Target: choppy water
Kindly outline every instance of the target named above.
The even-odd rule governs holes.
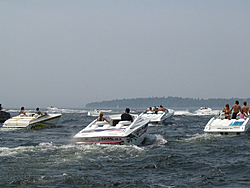
[[[165,125],[158,124],[150,125],[147,133],[146,142],[141,146],[121,146],[99,145],[75,146],[71,141],[72,137],[96,117],[88,117],[86,111],[82,110],[63,110],[63,114],[57,126],[38,130],[6,129],[0,127],[0,158],[1,162],[0,167],[0,186],[3,187],[250,187],[249,175],[250,171],[250,142],[249,135],[237,136],[232,136],[210,135],[203,132],[204,126],[213,115],[199,115],[186,111],[177,111],[171,124]],[[12,111],[12,116],[16,113]]]

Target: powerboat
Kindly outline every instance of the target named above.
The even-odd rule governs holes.
[[[11,117],[10,115],[11,114],[5,111],[2,111],[1,109],[0,114],[0,123],[2,123]]]
[[[208,107],[200,107],[199,109],[195,111],[197,114],[208,114],[212,112],[212,109]]]
[[[27,114],[26,115],[22,114],[13,117],[7,120],[3,123],[3,128],[19,128],[36,129],[53,125],[55,125],[58,121],[62,114],[60,113],[48,114],[45,112],[44,111],[43,115],[38,114],[34,111],[29,111],[25,113]]]
[[[239,117],[238,115],[236,119],[231,119],[231,116],[230,119],[225,119],[225,113],[221,111],[216,115],[217,116],[212,117],[206,125],[204,129],[204,132],[207,133],[219,133],[223,135],[234,134],[235,135],[243,134],[247,133],[250,127],[250,123],[248,114],[244,119],[239,119]]]
[[[83,129],[74,136],[73,139],[76,145],[87,144],[109,144],[132,145],[140,145],[144,141],[148,127],[149,119],[145,118],[140,115],[131,115],[134,120],[133,122],[129,121],[121,121],[121,114],[117,114],[113,115],[105,116],[105,117],[110,123],[103,121],[99,121],[95,120],[90,123],[87,127]]]
[[[152,123],[169,123],[174,115],[174,110],[172,109],[164,108],[165,112],[163,111],[155,111],[157,112],[152,111],[148,111],[148,110],[144,112],[143,113],[142,117],[148,118],[151,124]]]
[[[48,109],[46,110],[56,112],[60,110],[56,107],[52,106],[51,106],[46,108]]]
[[[96,110],[88,111],[87,115],[90,116],[99,116],[99,114],[101,111],[97,109],[98,110],[94,109]]]

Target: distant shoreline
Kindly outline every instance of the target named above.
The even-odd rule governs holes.
[[[231,106],[235,103],[235,99],[239,101],[241,106],[242,106],[244,101],[248,103],[250,102],[250,98],[243,99],[241,98],[232,98],[228,99],[218,98],[203,99],[197,98],[198,99],[192,98],[170,97],[151,97],[147,98],[143,98],[125,99],[119,99],[107,101],[95,102],[87,103],[85,107],[86,108],[100,108],[111,109],[118,108],[116,109],[128,107],[133,108],[146,108],[152,106],[156,106],[163,105],[164,107],[173,108],[197,108],[201,107],[206,106],[214,108],[223,108],[227,103]]]

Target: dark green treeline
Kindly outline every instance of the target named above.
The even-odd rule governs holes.
[[[235,103],[235,99],[239,101],[241,106],[242,106],[244,101],[250,101],[250,98],[244,99],[235,98],[225,99],[220,98],[216,99],[213,98],[209,99],[190,98],[172,97],[151,97],[147,98],[143,98],[125,99],[118,99],[109,101],[95,102],[88,103],[85,107],[88,108],[107,108],[105,109],[112,108],[123,108],[127,107],[134,108],[146,108],[152,106],[157,106],[162,105],[165,107],[199,107],[203,106],[214,107],[219,107],[223,108],[227,103],[231,106]]]

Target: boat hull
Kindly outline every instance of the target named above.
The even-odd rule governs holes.
[[[10,113],[4,111],[0,111],[0,123],[2,123],[6,121],[6,120],[10,118]]]
[[[82,130],[73,137],[73,139],[76,145],[89,144],[110,144],[131,145],[139,145],[144,141],[148,127],[148,123],[149,123],[148,119],[141,119],[141,118],[136,120],[131,125],[131,121],[129,124],[124,124],[124,125],[119,122],[117,125],[112,125],[105,123],[104,124],[104,125],[100,127],[96,127],[95,123],[92,122],[89,126]]]
[[[148,118],[150,123],[164,123],[162,124],[170,123],[172,119],[172,118],[174,115],[174,110],[170,109],[165,109],[165,112],[159,113],[160,112],[156,113],[158,114],[145,112],[142,116],[143,117]]]
[[[3,125],[3,128],[22,128],[33,129],[37,129],[50,126],[56,124],[61,116],[61,114],[50,114],[39,116],[32,114],[28,114],[27,112],[27,116],[23,115],[19,115],[11,118],[5,121]]]
[[[249,118],[243,119],[232,119],[230,120],[226,119],[222,119],[214,117],[212,118],[211,118],[205,127],[204,130],[205,133],[215,133],[225,135],[236,135],[245,134],[249,131],[250,127],[250,123]]]

